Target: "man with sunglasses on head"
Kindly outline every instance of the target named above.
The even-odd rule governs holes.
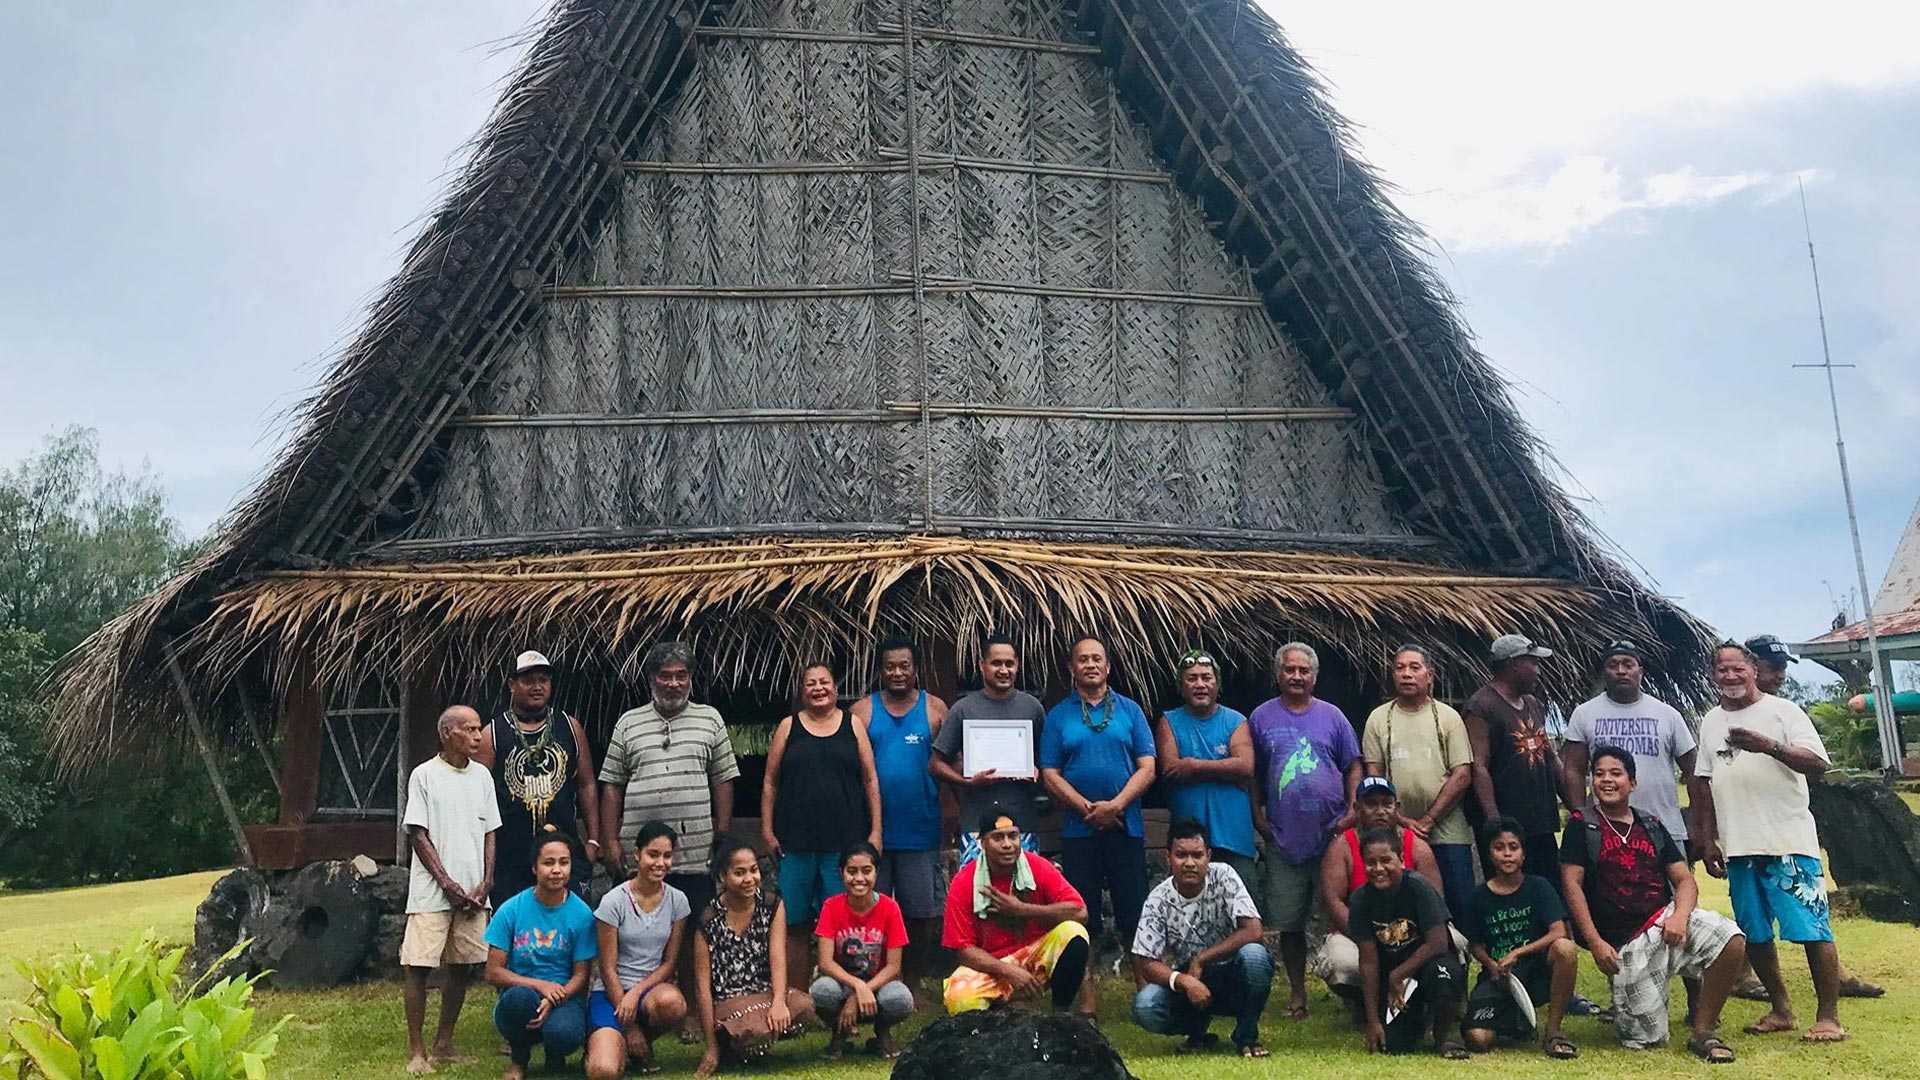
[[[1177,669],[1183,704],[1164,713],[1154,727],[1158,774],[1165,787],[1172,821],[1193,820],[1205,827],[1211,840],[1211,858],[1230,867],[1250,890],[1258,889],[1253,811],[1248,789],[1255,767],[1254,750],[1246,716],[1219,703],[1219,675],[1216,661],[1211,654],[1195,648],[1180,658]]]
[[[1756,659],[1756,687],[1762,694],[1779,695],[1787,680],[1788,665],[1799,660],[1775,634],[1762,634],[1746,640],[1745,647]],[[1878,998],[1884,995],[1885,988],[1849,973],[1843,963],[1840,970],[1840,997]],[[1747,1000],[1768,1001],[1766,989],[1750,972],[1735,988],[1733,995]]]
[[[1808,1042],[1838,1042],[1848,1037],[1838,1018],[1839,960],[1831,927],[1818,838],[1809,805],[1808,778],[1819,778],[1831,764],[1811,719],[1794,703],[1758,690],[1755,657],[1744,645],[1729,640],[1715,649],[1713,675],[1721,702],[1702,717],[1692,793],[1695,833],[1710,874],[1727,879],[1736,922],[1747,939],[1747,959],[1768,992],[1772,1010],[1746,1029],[1756,1036],[1791,1029],[1797,1024],[1777,957],[1776,936],[1804,946],[1818,1001],[1816,1021],[1802,1036]]]

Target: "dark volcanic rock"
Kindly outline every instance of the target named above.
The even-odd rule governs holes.
[[[1837,782],[1809,784],[1811,809],[1830,860],[1828,869],[1837,883],[1857,896],[1862,912],[1882,920],[1916,922],[1920,907],[1920,822],[1891,786],[1874,779],[1859,779]]]
[[[1026,1013],[1012,1008],[972,1012],[942,1019],[929,1026],[902,1054],[892,1072],[892,1080],[1134,1080],[1117,1052],[1093,1024],[1072,1015]]]
[[[358,975],[372,947],[378,912],[372,895],[345,862],[312,863],[294,874],[258,921],[261,928],[252,950],[256,965],[269,969],[268,982],[279,988],[310,988],[335,986]]]
[[[207,896],[196,908],[194,942],[187,961],[188,969],[196,973],[206,972],[244,937],[250,936],[255,922],[268,904],[269,884],[265,876],[256,870],[241,868],[232,871],[218,879]],[[247,956],[243,954],[227,962],[214,978],[252,973]]]

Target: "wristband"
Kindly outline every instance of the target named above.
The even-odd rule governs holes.
[[[1178,993],[1177,982],[1181,972],[1176,971],[1171,972],[1168,982],[1169,992]]]

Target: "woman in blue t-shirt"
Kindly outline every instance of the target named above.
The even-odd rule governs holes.
[[[534,885],[507,900],[490,920],[485,937],[489,950],[485,974],[488,982],[502,989],[494,1013],[494,1023],[508,1045],[512,1063],[504,1075],[507,1080],[523,1080],[535,1044],[544,1045],[549,1068],[557,1066],[584,1044],[589,964],[598,952],[592,912],[580,898],[569,891],[573,857],[571,842],[563,835],[552,831],[541,838],[534,849]]]

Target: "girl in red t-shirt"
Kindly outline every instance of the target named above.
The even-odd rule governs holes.
[[[833,1030],[826,1055],[829,1060],[838,1059],[863,1019],[873,1022],[875,1035],[866,1044],[867,1051],[889,1060],[900,1053],[891,1036],[892,1027],[912,1014],[915,1000],[900,978],[903,950],[909,941],[900,907],[893,898],[875,891],[878,851],[863,840],[841,854],[839,868],[845,892],[825,900],[816,926],[817,962],[821,974],[809,988],[816,1012]]]

